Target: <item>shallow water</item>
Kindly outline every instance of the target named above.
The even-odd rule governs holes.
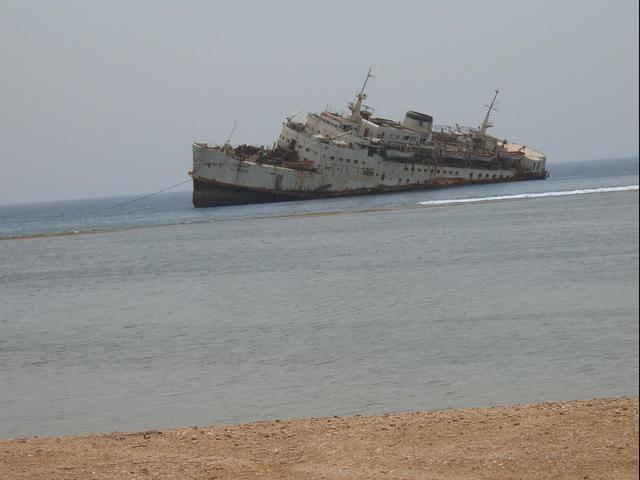
[[[175,208],[161,218],[200,218],[192,223],[119,230],[102,234],[0,241],[0,438],[30,435],[53,435],[285,418],[474,406],[638,394],[638,191],[630,190],[464,204],[418,206],[423,201],[636,185],[638,173],[521,183],[353,199],[242,207],[185,211]],[[61,223],[50,231],[63,231],[74,215],[59,204]],[[113,224],[118,228],[130,227],[145,215],[136,210],[136,219]],[[286,214],[340,211],[336,214],[290,216]],[[372,212],[350,211],[381,207],[392,209]]]

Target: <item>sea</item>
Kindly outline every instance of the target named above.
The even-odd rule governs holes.
[[[328,416],[474,407],[638,394],[639,300],[638,157],[551,165],[548,180],[483,185],[360,197],[200,209],[193,209],[189,191],[121,197],[0,206],[0,438],[67,435]]]

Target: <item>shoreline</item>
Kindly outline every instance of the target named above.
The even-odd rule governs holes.
[[[364,479],[377,478],[418,479],[435,478],[439,479],[578,478],[638,478],[638,396],[493,407],[362,416],[265,421],[235,425],[194,427],[123,433],[119,432],[81,436],[16,438],[0,441],[0,478],[23,479],[110,479],[122,478],[145,479],[183,478],[188,479],[246,479],[269,478],[306,479]]]

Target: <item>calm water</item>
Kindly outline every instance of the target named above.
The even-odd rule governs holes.
[[[191,209],[188,192],[166,194],[116,207],[132,198],[0,206],[0,236],[11,237],[43,233],[108,229],[108,233],[0,241],[0,438],[30,435],[52,435],[287,418],[457,407],[638,394],[638,190],[638,164],[636,160],[558,166],[549,181],[491,185],[405,194],[201,210]],[[551,196],[462,204],[455,201],[546,192]],[[374,212],[357,212],[370,207],[386,209]],[[333,211],[341,214],[292,215]]]

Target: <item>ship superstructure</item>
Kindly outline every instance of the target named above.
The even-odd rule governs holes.
[[[486,133],[491,126],[490,116],[495,107],[497,89],[480,128],[435,126],[431,115],[409,110],[401,122],[375,116],[372,109],[363,104],[367,82],[372,76],[370,71],[346,114],[330,111],[308,114],[305,123],[295,121],[295,114],[287,118],[272,149],[242,144],[233,148],[229,141],[222,146],[193,143],[193,169],[190,173],[194,181],[193,205],[203,207],[378,193],[483,183],[539,179],[547,178],[546,156],[527,146],[508,142]]]

